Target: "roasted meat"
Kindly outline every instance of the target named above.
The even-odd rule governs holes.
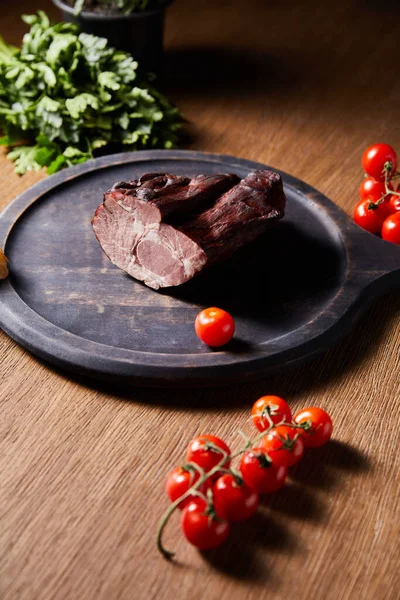
[[[139,180],[117,183],[104,196],[104,201],[97,209],[92,223],[95,234],[104,252],[114,264],[154,289],[179,285],[187,281],[205,268],[229,257],[240,247],[254,240],[274,222],[283,217],[286,202],[280,175],[273,171],[261,170],[250,173],[243,181],[231,174],[200,176],[190,179],[184,177],[158,173],[143,175]]]

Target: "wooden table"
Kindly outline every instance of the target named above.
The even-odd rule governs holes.
[[[3,332],[0,337],[1,378],[0,469],[1,474],[0,595],[2,599],[144,600],[156,598],[239,600],[273,599],[392,600],[399,597],[399,441],[400,295],[395,293],[379,301],[343,343],[311,363],[255,384],[214,390],[168,391],[94,385],[55,371],[17,346]],[[168,92],[192,123],[195,149],[229,153],[275,166],[311,183],[351,213],[361,180],[360,159],[364,147],[376,141],[386,141],[400,150],[400,84],[395,71],[399,40],[398,7],[382,2],[325,3],[316,1],[273,3],[256,0],[223,2],[180,0],[171,8],[167,24]],[[214,432],[233,444],[238,443],[237,428],[248,428],[249,405],[265,392],[284,395],[294,408],[317,404],[329,410],[335,422],[335,439],[327,448],[310,453],[295,471],[289,485],[264,505],[258,518],[237,528],[223,550],[202,557],[181,538],[176,519],[167,532],[166,542],[178,552],[179,564],[169,564],[158,555],[155,546],[155,526],[167,503],[164,492],[165,473],[181,462],[188,439],[201,432]],[[0,2],[1,33],[12,43],[18,43],[24,30],[18,15],[40,7],[57,16],[49,1]],[[31,173],[19,179],[2,153],[0,165],[1,207],[44,175]]]

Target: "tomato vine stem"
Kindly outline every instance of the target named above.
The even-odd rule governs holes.
[[[219,453],[222,455],[218,463],[210,470],[206,472],[198,465],[192,462],[188,462],[185,466],[190,466],[197,470],[200,475],[199,479],[182,495],[171,504],[160,520],[157,530],[157,547],[160,553],[168,560],[172,560],[176,553],[167,550],[163,544],[163,534],[166,526],[171,516],[179,506],[181,502],[194,495],[201,497],[209,504],[209,500],[199,489],[206,480],[219,472],[229,473],[237,480],[238,474],[231,469],[224,466],[227,460],[235,458],[239,456],[253,447],[265,436],[269,434],[272,429],[281,425],[286,425],[298,428],[300,426],[287,423],[283,420],[277,424],[273,423],[270,415],[265,415],[268,419],[270,426],[252,440],[247,440],[246,445],[233,454],[229,454],[223,449],[209,441],[206,442],[207,448]]]
[[[392,175],[392,163],[389,161],[385,163],[384,168],[385,180],[384,178],[385,190],[385,195],[381,198],[385,199],[387,196],[394,195],[400,197],[400,193],[399,193],[395,191],[391,191],[389,188],[389,183],[391,179],[394,179],[400,177],[400,172],[396,172],[396,170]]]

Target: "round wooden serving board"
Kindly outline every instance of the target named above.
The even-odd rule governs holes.
[[[14,339],[38,356],[58,366],[101,378],[117,378],[143,385],[213,385],[264,376],[271,369],[293,363],[326,349],[348,330],[362,311],[374,297],[400,284],[400,248],[387,243],[359,228],[332,202],[303,182],[282,172],[287,200],[287,211],[284,219],[255,243],[239,252],[229,262],[209,270],[183,286],[157,292],[132,279],[108,261],[94,236],[90,222],[103,194],[115,181],[134,179],[147,172],[168,172],[193,176],[202,173],[234,172],[241,177],[264,165],[232,157],[186,151],[144,151],[103,157],[61,172],[39,183],[18,197],[0,216],[0,244],[10,260],[11,277],[0,283],[0,325]],[[194,332],[194,319],[199,310],[208,306],[218,306],[231,312],[237,322],[235,339],[222,350],[213,350],[200,343]]]

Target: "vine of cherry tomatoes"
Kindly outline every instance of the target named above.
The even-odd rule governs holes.
[[[273,493],[285,484],[289,467],[301,460],[306,450],[324,445],[331,438],[333,426],[329,414],[321,408],[312,407],[301,410],[293,417],[289,406],[285,400],[277,396],[264,396],[254,403],[251,413],[252,422],[259,434],[252,440],[245,437],[245,445],[234,454],[223,440],[213,435],[201,435],[193,439],[188,445],[185,464],[174,469],[167,477],[166,492],[172,503],[160,522],[157,535],[157,546],[164,557],[171,559],[174,554],[165,549],[162,542],[163,531],[170,517],[177,508],[181,510],[181,530],[188,541],[200,550],[212,549],[223,543],[229,535],[232,523],[249,519],[257,510],[260,495]],[[232,460],[241,457],[237,468],[232,467]]]
[[[364,180],[361,184],[359,192],[361,198],[355,208],[354,215],[354,221],[360,226],[371,233],[379,235],[385,240],[400,245],[400,192],[396,190],[393,185],[394,180],[400,176],[397,170],[398,161],[396,152],[390,145],[379,143],[371,146],[365,150],[362,159],[362,165],[366,175]]]

